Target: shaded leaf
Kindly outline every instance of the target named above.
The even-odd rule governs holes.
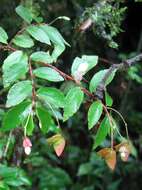
[[[95,137],[95,144],[93,145],[93,149],[97,148],[97,146],[99,146],[105,139],[107,135],[110,130],[111,127],[109,121],[108,117],[106,116],[102,121],[97,131],[97,133]]]
[[[30,24],[31,23],[33,18],[32,19],[32,14],[29,9],[21,5],[20,4],[17,8],[16,6],[16,13],[23,19],[28,23]]]
[[[113,99],[111,97],[107,92],[106,90],[105,92],[105,100],[106,106],[107,106],[111,107],[113,103]]]
[[[102,70],[96,73],[93,77],[90,82],[89,88],[91,92],[94,92],[95,91],[97,87],[103,79],[108,71],[110,69],[104,69],[106,70]],[[105,86],[107,86],[113,79],[115,75],[116,70],[114,70],[109,77],[106,82]]]
[[[22,115],[22,114],[25,110],[30,104],[30,102],[24,102],[20,104],[11,109],[6,113],[4,118],[3,121],[2,127],[1,130],[4,131],[8,131],[17,127],[19,127],[19,126],[23,121],[22,119],[24,118],[20,116]]]
[[[57,128],[55,125],[54,121],[48,111],[44,108],[40,106],[39,105],[36,109],[36,114],[38,118],[39,122],[39,124],[41,131],[45,134],[52,128]],[[55,130],[56,132],[56,129]]]
[[[1,27],[0,28],[0,42],[5,44],[9,43],[6,41],[8,40],[8,36],[4,29]]]
[[[28,136],[32,135],[35,125],[34,126],[33,116],[32,112],[28,117],[27,119],[25,129],[26,127],[26,133]]]
[[[95,101],[90,107],[88,113],[88,128],[91,129],[95,126],[93,125],[97,125],[96,124],[100,118],[102,114],[103,109],[103,105],[102,105],[101,101]]]

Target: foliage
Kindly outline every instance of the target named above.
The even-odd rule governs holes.
[[[0,120],[1,124],[0,131],[0,158],[2,163],[0,166],[0,189],[36,189],[71,189],[76,190],[110,189],[114,190],[121,186],[123,190],[124,183],[120,177],[122,172],[124,176],[129,176],[132,168],[138,167],[138,162],[133,158],[137,156],[137,152],[129,137],[126,121],[118,110],[114,108],[116,98],[110,90],[110,86],[115,87],[115,82],[121,78],[121,72],[117,72],[120,66],[130,61],[130,66],[124,79],[128,81],[137,82],[137,85],[141,84],[140,65],[132,65],[136,62],[141,60],[133,58],[129,60],[127,55],[120,65],[115,65],[116,68],[111,67],[107,69],[100,66],[100,55],[91,51],[86,49],[84,52],[77,50],[75,36],[69,34],[64,36],[72,36],[66,41],[61,33],[66,34],[71,28],[72,19],[66,16],[58,16],[52,21],[48,23],[43,21],[42,15],[46,17],[44,6],[40,16],[39,6],[44,2],[32,3],[22,3],[16,7],[15,11],[19,15],[22,22],[22,28],[14,35],[7,32],[7,27],[0,27],[0,49],[9,53],[2,53],[3,64],[1,64],[2,72],[2,77],[0,82],[1,88],[2,102],[0,112]],[[121,31],[121,25],[126,9],[126,4],[120,4],[124,1],[105,1],[96,1],[92,7],[84,0],[86,8],[80,18],[79,30],[77,32],[82,35],[93,24],[93,31],[97,36],[98,39],[105,39],[110,47],[117,48],[118,44],[113,40]],[[68,68],[63,67],[64,56],[67,51],[67,57],[65,61],[69,61]],[[74,6],[83,5],[83,0],[79,3],[72,1]],[[59,30],[53,25],[58,20],[62,20],[56,24],[59,25]],[[120,128],[124,123],[126,134]],[[104,93],[102,100],[99,95],[100,91]],[[133,176],[137,176],[138,172],[136,169]],[[59,1],[56,8],[60,8]],[[72,53],[69,59],[68,52]],[[125,166],[121,161],[127,162]],[[61,7],[65,4],[61,1]],[[113,174],[111,170],[116,169]],[[55,4],[51,1],[51,6]],[[54,148],[55,154],[52,152]],[[67,70],[68,75],[64,70]]]

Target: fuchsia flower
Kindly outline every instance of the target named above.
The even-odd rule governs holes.
[[[28,155],[32,152],[31,151],[32,144],[29,138],[28,137],[24,137],[23,144],[24,150],[26,155]]]

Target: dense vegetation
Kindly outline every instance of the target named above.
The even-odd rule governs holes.
[[[141,135],[142,103],[141,90],[142,78],[141,71],[142,53],[142,32],[141,24],[138,20],[142,10],[141,1],[105,0],[59,0],[25,0],[17,1],[1,0],[0,21],[0,57],[1,61],[0,74],[0,177],[0,190],[24,189],[55,190],[95,190],[140,189],[141,185],[140,175],[142,171],[141,160]]]

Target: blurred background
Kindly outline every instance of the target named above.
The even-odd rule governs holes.
[[[128,124],[129,134],[134,146],[133,154],[129,159],[127,163],[123,163],[119,158],[115,171],[111,172],[102,159],[100,159],[92,149],[94,131],[88,131],[87,126],[87,105],[81,108],[79,112],[67,122],[62,124],[63,130],[67,139],[67,145],[63,155],[58,159],[46,143],[47,136],[36,132],[32,139],[33,145],[32,154],[28,157],[22,156],[16,153],[9,152],[8,164],[14,166],[18,163],[19,167],[23,169],[29,177],[32,183],[31,187],[16,187],[13,189],[48,190],[134,190],[138,190],[142,189],[142,107],[142,64],[140,63],[132,67],[126,71],[119,72],[110,86],[108,90],[114,101],[113,106],[116,109],[123,115]],[[85,54],[99,55],[98,56],[109,60],[114,63],[118,63],[126,59],[136,55],[142,51],[142,3],[137,3],[131,0],[120,3],[120,7],[127,7],[121,25],[122,30],[113,40],[119,44],[117,50],[109,47],[107,40],[96,35],[95,30],[95,24],[83,32],[79,32],[79,24],[83,19],[83,12],[88,7],[92,7],[96,0],[30,0],[26,2],[26,6],[30,6],[44,18],[44,22],[49,23],[57,17],[64,15],[71,18],[71,22],[61,21],[54,22],[53,26],[57,27],[66,40],[70,45],[59,59],[58,63],[58,67],[62,70],[68,73],[74,58]],[[15,7],[21,3],[25,3],[25,1],[13,0],[0,0],[0,24],[8,33],[11,38],[21,27],[22,23],[21,19],[15,14]],[[90,72],[86,78],[89,80],[94,73],[102,68],[107,68],[111,65],[100,61],[98,65],[94,70]],[[125,136],[125,129],[122,122],[117,117],[115,121],[118,121],[121,133]],[[0,104],[5,103],[6,93],[3,93],[0,97]],[[7,53],[0,53],[1,64]],[[0,109],[0,119],[2,119],[5,110]],[[14,138],[22,139],[18,131]],[[109,142],[106,140],[102,146],[103,147],[107,146]],[[2,144],[4,137],[0,134],[1,138],[0,143]],[[2,81],[0,81],[0,87],[2,90]]]

